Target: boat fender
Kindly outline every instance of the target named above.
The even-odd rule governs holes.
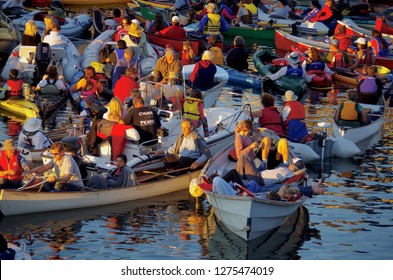
[[[299,143],[289,142],[289,145],[290,149],[294,154],[299,155],[300,158],[302,158],[303,162],[306,163],[315,161],[320,159],[320,157],[312,148],[307,145]]]
[[[332,148],[332,154],[337,157],[346,158],[350,158],[360,153],[361,151],[356,145],[355,143],[347,139],[335,139],[335,141]]]
[[[198,178],[193,178],[189,184],[189,192],[192,196],[196,198],[202,196],[203,192],[203,191],[199,185],[198,184]]]

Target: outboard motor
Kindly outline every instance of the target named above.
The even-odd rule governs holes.
[[[39,42],[36,49],[36,54],[37,78],[37,83],[41,80],[45,73],[49,64],[50,64],[51,56],[51,48],[49,44],[44,42]]]

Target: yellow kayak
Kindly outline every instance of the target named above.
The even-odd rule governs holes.
[[[20,99],[16,100],[1,100],[0,103],[0,109],[1,113],[7,115],[7,113],[9,113],[23,119],[25,118],[38,117],[39,113],[39,109],[36,104],[30,101],[23,99]]]

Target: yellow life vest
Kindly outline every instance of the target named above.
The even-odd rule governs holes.
[[[208,15],[207,13],[208,18],[208,22],[205,24],[203,34],[212,35],[218,35],[220,34],[219,29],[220,31],[220,15],[218,14],[213,14],[209,13]]]
[[[244,7],[248,10],[249,14],[241,17],[242,22],[246,24],[257,24],[258,22],[258,12],[257,7],[253,4],[243,4],[242,7]]]
[[[345,101],[341,110],[340,114],[340,118],[341,120],[350,121],[357,121],[359,118],[358,113],[356,110],[356,103],[352,101]]]
[[[221,48],[217,47],[212,47],[209,49],[213,54],[214,56],[211,62],[216,65],[224,65],[224,59]]]
[[[244,4],[241,6],[244,6],[247,10],[251,12],[251,14],[257,14],[258,11],[256,6],[253,4]]]
[[[199,103],[203,101],[201,100],[196,98],[188,97],[185,99],[184,106],[184,112],[183,117],[195,121],[193,120],[197,120],[200,118],[200,114],[198,108]]]

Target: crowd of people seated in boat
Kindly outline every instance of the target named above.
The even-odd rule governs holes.
[[[95,118],[96,122],[90,130],[90,134],[96,136],[100,134],[109,137],[114,125],[132,125],[139,133],[141,143],[157,139],[157,131],[161,126],[160,120],[155,110],[147,106],[141,96],[135,92],[139,87],[137,81],[143,79],[140,62],[132,49],[126,45],[132,42],[140,47],[142,54],[147,55],[146,46],[146,38],[138,22],[120,18],[114,11],[114,26],[118,25],[114,37],[118,47],[101,60],[111,66],[107,76],[112,79],[112,86],[115,96],[109,104],[109,110],[101,109],[95,97],[104,91],[103,86],[92,65],[85,68],[84,78],[70,88],[72,92],[81,91],[89,115]],[[277,142],[268,137],[263,138],[259,145],[248,136],[253,126],[251,122],[240,122],[236,135],[235,146],[237,164],[236,169],[238,173],[252,179],[261,185],[266,185],[268,176],[266,171],[279,164],[283,164],[275,172],[285,177],[283,173],[292,174],[295,164],[289,160],[288,139],[292,141],[300,141],[308,132],[304,122],[305,116],[305,109],[293,91],[287,91],[283,97],[284,105],[280,111],[274,105],[274,97],[268,94],[262,95],[263,109],[251,112],[250,117],[257,117],[259,126],[274,130],[281,138]],[[211,156],[205,141],[194,129],[202,125],[205,137],[209,136],[206,118],[203,113],[203,98],[201,92],[214,86],[214,75],[217,69],[214,62],[215,54],[212,50],[207,50],[202,55],[191,74],[193,93],[190,97],[185,97],[183,109],[185,119],[182,123],[182,133],[175,145],[168,150],[163,160],[168,168],[201,167]],[[288,64],[276,73],[267,77],[275,81],[285,75],[296,75],[310,82],[315,74],[308,71],[316,70],[333,74],[330,68],[344,68],[349,69],[366,64],[372,64],[377,56],[385,55],[387,43],[378,32],[373,32],[373,38],[369,43],[362,37],[357,42],[358,49],[353,62],[346,52],[349,47],[344,41],[349,39],[341,29],[331,40],[329,52],[322,57],[315,49],[310,49],[309,57],[302,65],[298,53],[292,52],[287,57]],[[211,47],[214,47],[216,35],[227,30],[229,26],[225,19],[255,24],[255,4],[248,0],[240,1],[237,15],[231,8],[230,1],[217,5],[212,2],[206,5],[206,12],[201,18],[201,24],[198,31],[211,40]],[[64,151],[64,146],[55,142],[50,148],[54,158],[50,163],[29,171],[40,174],[54,167],[57,175],[48,177],[43,185],[44,190],[78,190],[84,187],[78,166]],[[151,78],[159,88],[171,78],[181,79],[183,65],[192,63],[196,54],[190,54],[190,44],[185,43],[183,48],[185,56],[183,62],[169,45],[164,54],[157,62]],[[336,122],[343,125],[361,125],[369,122],[366,113],[357,102],[358,96],[350,92],[348,96],[349,100],[342,103],[335,117]],[[115,158],[117,169],[106,178],[96,177],[89,183],[91,188],[108,188],[135,185],[137,180],[132,178],[133,184],[120,179],[132,173],[126,167],[127,159],[121,152]],[[317,1],[312,1],[306,20],[313,22],[321,21],[333,28],[334,20],[339,18],[339,11],[333,9],[333,0],[327,0],[323,9]],[[226,59],[228,65],[240,71],[248,70],[246,44],[242,36],[235,36],[233,49],[229,53]],[[376,68],[371,66],[367,70],[367,75],[359,83],[358,89],[361,96],[367,94],[382,95],[381,82],[378,78]],[[158,15],[154,27],[158,35],[180,39],[184,38],[179,16],[172,16],[172,25],[165,27]],[[64,44],[66,40],[62,37],[58,20],[48,17],[47,29],[42,40],[52,46]],[[21,98],[23,81],[20,77],[17,69],[11,69],[10,78],[3,90],[11,98]],[[47,75],[35,88],[41,90],[49,85],[55,86],[60,92],[65,90],[64,82],[59,78],[55,67],[47,70]],[[37,32],[34,21],[27,22],[22,44],[31,45],[41,41],[41,37]],[[286,0],[280,0],[277,5],[268,9],[267,14],[281,18],[287,18],[291,10]],[[122,108],[132,92],[132,106],[126,111]],[[2,170],[3,176],[14,176],[11,171]],[[9,144],[3,148],[4,152],[12,150]],[[16,186],[21,186],[21,179],[18,174]],[[260,157],[253,151],[260,146]],[[155,151],[156,156],[164,151]],[[92,147],[97,147],[94,139]],[[176,36],[170,33],[175,30]]]

